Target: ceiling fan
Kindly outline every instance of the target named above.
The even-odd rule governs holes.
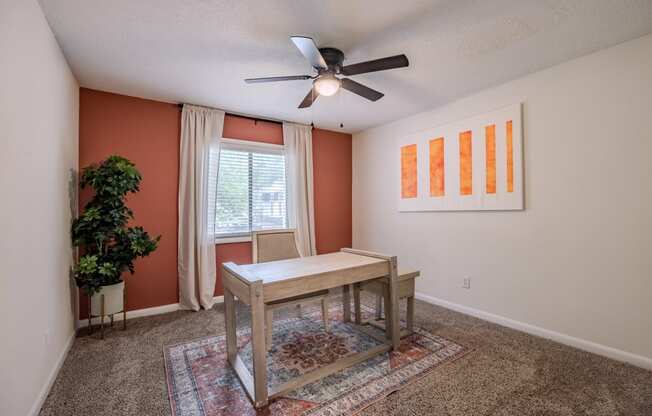
[[[341,50],[329,47],[318,48],[312,38],[300,36],[292,36],[291,40],[316,71],[317,75],[306,75],[254,78],[245,79],[245,83],[258,83],[313,79],[313,86],[297,108],[309,108],[319,96],[330,96],[336,93],[340,87],[372,101],[378,101],[384,94],[348,78],[339,78],[335,75],[348,76],[403,67],[407,67],[410,63],[404,54],[348,65],[343,65],[344,55]]]

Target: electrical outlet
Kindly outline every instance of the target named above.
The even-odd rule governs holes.
[[[465,289],[470,289],[471,285],[471,278],[467,276],[468,277],[464,277],[463,282],[463,286],[461,286]]]

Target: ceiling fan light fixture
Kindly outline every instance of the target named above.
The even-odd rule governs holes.
[[[324,75],[317,78],[314,82],[314,86],[316,91],[322,96],[331,96],[335,94],[339,90],[341,83],[339,79],[332,75]]]
[[[333,96],[341,88],[368,100],[374,102],[382,98],[384,94],[355,81],[348,77],[354,75],[400,68],[409,66],[409,61],[404,54],[387,57],[348,65],[344,65],[345,56],[341,50],[331,47],[325,47],[319,48],[312,38],[304,36],[292,36],[291,39],[301,54],[308,60],[313,70],[317,72],[317,76],[305,75],[280,76],[244,79],[247,84],[313,79],[312,87],[297,108],[301,109],[310,108],[319,96]],[[334,75],[344,76],[340,79]]]

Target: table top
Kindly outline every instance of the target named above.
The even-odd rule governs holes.
[[[333,253],[262,263],[236,266],[238,274],[251,282],[262,280],[263,284],[270,284],[288,280],[292,280],[330,272],[341,271],[358,267],[386,263],[387,260],[368,256],[344,252],[335,252]]]

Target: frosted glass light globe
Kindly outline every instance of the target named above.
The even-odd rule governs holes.
[[[340,87],[340,81],[332,75],[324,75],[316,80],[314,83],[315,90],[322,96],[332,96],[337,92]]]

